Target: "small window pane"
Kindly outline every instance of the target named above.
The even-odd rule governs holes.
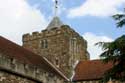
[[[39,43],[41,43],[41,48],[48,48],[48,43],[46,39],[44,40],[43,40]]]

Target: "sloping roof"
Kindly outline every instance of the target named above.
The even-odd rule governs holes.
[[[63,24],[59,18],[60,17],[55,16],[57,17],[54,17],[47,27],[47,30],[49,30],[56,27],[60,28]]]
[[[89,61],[80,61],[76,67],[75,70],[75,74],[72,80],[75,81],[86,81],[93,80],[97,80],[101,79],[106,71],[112,67],[112,64],[111,63],[105,64],[100,60],[91,60]]]
[[[0,36],[0,52],[5,54],[7,56],[11,58],[14,58],[23,63],[39,67],[48,71],[49,72],[54,73],[62,77],[67,80],[67,78],[55,67],[53,66],[55,65],[50,64],[49,61],[48,61],[44,58],[26,49],[21,46],[18,45]]]

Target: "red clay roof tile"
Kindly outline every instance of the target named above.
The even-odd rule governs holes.
[[[75,74],[73,78],[73,81],[86,81],[93,80],[97,80],[101,79],[106,71],[112,67],[112,64],[111,63],[105,64],[100,60],[92,60],[90,61],[80,61],[76,67],[75,70]]]

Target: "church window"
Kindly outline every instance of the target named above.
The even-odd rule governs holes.
[[[41,48],[48,48],[48,43],[46,39],[45,39],[40,42],[41,44]]]
[[[77,44],[76,40],[78,40],[74,37],[75,38],[71,38],[70,43],[70,47],[71,53],[73,56],[74,59],[77,52],[77,47],[76,42]]]
[[[71,46],[73,50],[74,53],[76,50],[76,38],[72,38],[71,41]]]
[[[58,65],[58,61],[59,62],[56,58],[56,65]]]
[[[59,61],[56,57],[55,63],[58,68],[59,66]]]

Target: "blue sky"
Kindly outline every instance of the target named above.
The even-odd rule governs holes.
[[[118,13],[122,13],[125,4],[125,0],[107,0],[109,1],[103,0],[79,0],[75,1],[71,0],[59,0],[59,8],[58,15],[63,22],[63,23],[68,25],[75,30],[81,35],[88,41],[88,50],[90,53],[91,59],[94,59],[99,58],[99,54],[103,51],[101,49],[96,46],[94,46],[94,43],[101,41],[111,41],[125,33],[125,28],[119,29],[120,28],[116,28],[116,21],[113,20],[111,16],[114,14]],[[0,22],[1,22],[0,26],[1,32],[0,30],[0,35],[1,35],[21,45],[22,43],[21,39],[23,34],[26,33],[30,33],[34,31],[40,31],[46,28],[47,24],[50,22],[54,15],[53,16],[54,8],[54,0],[10,0],[12,1],[6,0],[1,0],[0,3],[0,18],[1,18]]]
[[[70,10],[72,8],[78,7],[87,2],[87,0],[77,0],[77,2],[70,0],[59,0],[59,11],[62,11],[59,14],[60,19],[66,24],[70,25],[70,26],[82,35],[83,34],[87,32],[91,32],[97,35],[105,35],[114,39],[122,35],[125,31],[125,29],[117,29],[116,26],[116,20],[115,22],[111,16],[113,14],[106,15],[108,16],[96,16],[90,15],[78,16],[71,18],[67,16],[69,12],[67,11]],[[38,6],[35,8],[38,8],[44,15],[47,19],[48,20],[50,21],[52,19],[53,15],[54,4],[54,0],[28,0],[27,2],[32,6]],[[115,7],[119,10],[123,11],[123,7],[124,7],[123,5],[124,3],[125,1],[123,0],[123,3],[120,7]],[[113,0],[109,0],[112,1],[113,3]],[[122,0],[121,0],[121,4],[122,2]],[[85,12],[87,11],[82,11]],[[98,0],[94,0],[96,1]],[[114,13],[115,15],[115,12]]]
[[[67,11],[70,10],[72,8],[78,7],[86,2],[88,0],[77,0],[76,2],[71,0],[59,0],[59,6],[62,8],[58,8],[60,9],[58,10],[62,12],[59,14],[60,19],[66,24],[71,25],[72,29],[73,28],[81,34],[81,35],[86,32],[92,32],[98,35],[106,35],[113,38],[117,38],[118,37],[124,33],[125,29],[117,29],[116,26],[115,21],[112,19],[111,14],[110,14],[106,16],[96,16],[90,15],[78,16],[71,18],[67,16],[69,12]],[[40,11],[44,14],[46,18],[50,21],[53,16],[54,0],[28,0],[28,3],[32,6],[36,6],[37,4],[37,8],[41,10]],[[123,4],[125,4],[125,3],[124,3],[119,7],[117,7],[117,9],[123,11],[123,6],[124,8]],[[113,0],[109,0],[110,2],[112,1],[113,3]],[[123,0],[123,2],[125,2],[125,0]],[[87,11],[82,11],[85,12]],[[94,0],[96,1],[98,0]],[[122,2],[122,0],[120,1]],[[48,16],[49,18],[47,18]],[[115,15],[115,12],[114,13]]]

